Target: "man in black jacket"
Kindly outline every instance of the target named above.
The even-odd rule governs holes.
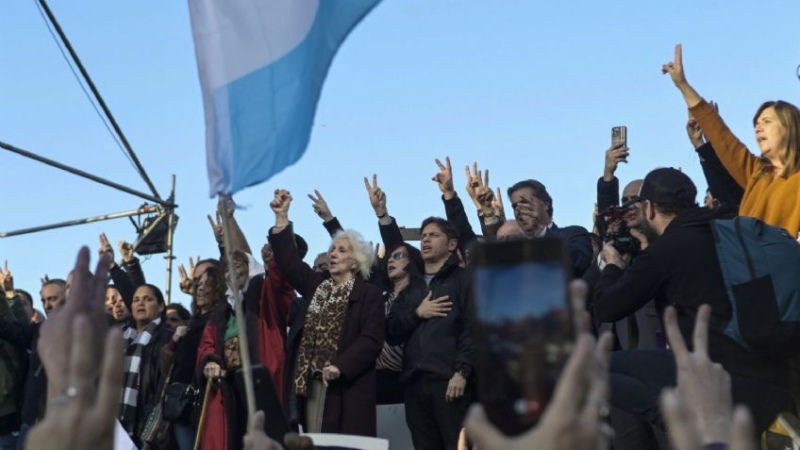
[[[712,306],[708,344],[709,358],[722,365],[731,375],[733,400],[751,407],[759,431],[765,429],[779,412],[794,408],[787,387],[788,366],[786,361],[770,358],[742,347],[722,332],[731,319],[732,309],[719,266],[710,221],[727,216],[725,210],[710,210],[698,207],[695,201],[697,192],[693,183],[686,175],[675,169],[656,169],[646,176],[640,194],[644,216],[642,230],[650,244],[628,268],[628,261],[611,245],[605,244],[602,254],[605,264],[594,291],[594,312],[599,321],[610,322],[631,314],[653,298],[661,317],[666,306],[674,306],[677,311],[678,323],[684,338],[689,342],[698,310],[703,303]],[[613,355],[610,370],[612,421],[616,433],[614,449],[666,448],[666,436],[658,404],[661,388],[675,386],[676,378],[675,360],[670,352],[658,350],[617,352]]]
[[[458,267],[458,260],[454,253],[458,247],[456,233],[450,224],[443,219],[431,217],[422,222],[421,254],[424,262],[427,287],[409,288],[399,294],[387,318],[387,342],[391,345],[404,344],[403,371],[400,380],[405,385],[404,394],[407,423],[416,449],[456,449],[460,428],[471,400],[471,394],[467,386],[473,370],[474,352],[467,313],[472,301],[472,291],[466,270]]]

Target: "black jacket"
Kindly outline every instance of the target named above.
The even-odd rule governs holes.
[[[732,310],[720,269],[711,228],[708,224],[712,219],[730,217],[730,209],[710,210],[703,207],[680,213],[667,227],[661,237],[650,244],[646,250],[639,254],[630,267],[623,271],[617,266],[607,265],[603,270],[594,290],[593,308],[597,321],[608,322],[618,320],[636,311],[651,299],[655,299],[656,308],[661,318],[666,306],[674,306],[677,311],[679,327],[687,342],[691,342],[696,314],[701,304],[709,304],[712,308],[709,330],[709,356],[732,374],[745,376],[776,384],[787,384],[787,362],[766,357],[739,346],[736,342],[724,335],[723,330],[732,317]]]
[[[593,253],[590,234],[586,229],[580,226],[571,226],[560,228],[554,223],[545,233],[545,237],[557,237],[561,239],[565,242],[573,271],[573,277],[578,278],[582,277],[591,264]]]
[[[162,367],[161,361],[162,351],[172,337],[174,331],[162,322],[155,327],[150,343],[143,350],[139,371],[139,385],[136,414],[136,436],[139,436],[151,411],[161,399],[161,395],[169,368]]]
[[[696,148],[707,183],[713,197],[723,204],[738,208],[743,197],[744,192],[744,188],[736,182],[721,162],[710,142]]]
[[[462,371],[469,377],[474,365],[474,350],[471,333],[469,310],[473,303],[472,287],[466,270],[459,267],[457,258],[451,257],[441,270],[435,275],[428,285],[420,277],[412,277],[411,284],[398,295],[387,318],[387,342],[392,345],[404,344],[402,382],[408,382],[422,374],[437,379],[448,380],[458,371]],[[453,308],[445,318],[420,319],[415,310],[430,290],[434,299],[448,294]]]

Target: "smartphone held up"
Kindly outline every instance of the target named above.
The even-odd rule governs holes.
[[[481,243],[472,249],[471,267],[475,301],[474,341],[476,350],[478,395],[491,421],[507,435],[517,435],[531,428],[537,423],[549,402],[562,369],[571,352],[574,337],[572,315],[568,297],[569,267],[567,253],[561,240],[556,238],[539,238],[530,240]]]
[[[611,144],[612,148],[627,148],[627,126],[616,126],[612,128],[611,136],[612,134],[612,140]],[[622,158],[618,161],[627,163],[627,150]]]

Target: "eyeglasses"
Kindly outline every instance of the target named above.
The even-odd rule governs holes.
[[[405,252],[399,252],[391,255],[390,258],[393,260],[399,260],[404,259],[408,257],[408,254]]]

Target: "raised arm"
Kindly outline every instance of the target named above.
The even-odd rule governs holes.
[[[691,85],[687,82],[682,61],[682,48],[679,43],[675,48],[675,60],[662,66],[662,72],[669,74],[672,80],[681,93],[691,113],[709,140],[726,169],[741,187],[746,186],[750,176],[760,169],[760,160],[749,152],[747,148],[730,130],[712,106],[703,100]]]
[[[718,200],[721,204],[725,204],[738,207],[741,202],[744,192],[744,190],[728,172],[717,155],[711,143],[706,141],[704,133],[690,112],[686,128],[689,139],[698,154],[707,183],[713,197]],[[711,102],[715,110],[718,111],[717,103]]]
[[[379,220],[379,227],[383,243],[386,249],[391,249],[403,243],[404,239],[395,219],[389,214],[387,206],[387,198],[385,193],[378,185],[377,175],[373,173],[372,180],[372,185],[365,176],[364,181],[371,205],[375,213]]]
[[[125,241],[119,241],[118,246],[122,259],[122,266],[130,278],[134,286],[138,287],[146,283],[145,276],[142,270],[139,259],[135,255],[133,245]]]
[[[207,217],[221,252],[221,256],[225,254],[224,250],[223,228],[222,215],[227,213],[231,229],[232,252],[239,250],[247,254],[253,254],[245,236],[238,224],[234,215],[235,208],[233,204],[233,199],[228,199],[229,205],[219,202],[216,214],[216,222],[209,214]]]
[[[331,237],[340,231],[344,230],[337,218],[332,213],[327,203],[319,191],[315,189],[314,194],[308,194],[309,199],[311,199],[314,212],[323,220],[323,225],[326,229]]]
[[[483,172],[478,169],[478,164],[475,162],[470,173],[469,166],[465,167],[465,173],[467,181],[466,190],[476,206],[481,227],[482,233],[485,237],[496,236],[498,230],[505,221],[505,213],[502,198],[502,194],[499,188],[498,188],[496,197],[489,184],[489,170],[487,169]]]
[[[99,238],[100,245],[99,252],[100,256],[107,255],[111,264],[109,274],[115,288],[119,291],[120,295],[128,310],[132,312],[132,302],[136,286],[128,273],[123,270],[114,260],[114,251],[105,233],[100,233]]]
[[[453,181],[452,168],[449,157],[445,157],[445,165],[438,158],[435,161],[440,171],[431,178],[437,185],[442,193],[442,197],[445,207],[446,219],[450,221],[458,235],[459,246],[463,251],[470,242],[474,241],[477,237],[470,224],[464,208],[463,204],[456,194]]]
[[[269,231],[269,242],[272,248],[274,261],[287,281],[303,296],[310,298],[321,276],[300,259],[295,242],[293,230],[288,214],[292,198],[291,194],[285,190],[278,189],[270,206],[275,215],[275,226]]]

